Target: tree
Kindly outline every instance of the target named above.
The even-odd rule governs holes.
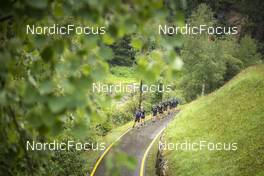
[[[261,55],[257,50],[257,45],[255,40],[250,37],[251,36],[246,35],[241,39],[239,47],[237,53],[238,58],[243,62],[243,66],[245,67],[259,63],[260,63],[261,59]]]
[[[114,50],[113,51],[114,55],[112,59],[108,62],[113,65],[131,66],[132,66],[135,60],[135,52],[131,46],[130,45],[130,36],[124,36],[123,38],[119,40],[110,47]]]
[[[236,37],[233,37],[227,36],[219,40],[219,46],[220,44],[222,54],[225,61],[226,69],[224,77],[224,81],[227,81],[234,77],[235,75],[239,73],[239,72],[243,67],[243,62],[240,60],[238,55],[237,55],[239,47],[239,45]]]
[[[204,34],[197,36],[192,35],[184,37],[184,44],[183,48],[181,52],[182,58],[185,65],[183,70],[184,74],[182,82],[182,87],[185,91],[186,100],[189,101],[196,98],[199,95],[204,95],[205,93],[209,93],[217,88],[221,84],[223,80],[223,76],[225,72],[225,63],[223,57],[222,59],[221,47],[216,39],[213,41],[209,40],[209,36],[206,32]],[[215,20],[213,17],[213,13],[209,7],[202,3],[197,9],[191,16],[189,20],[190,24],[193,25],[207,24],[208,26],[212,26],[215,24]]]
[[[261,55],[257,51],[257,46],[255,40],[248,36],[243,37],[239,44],[237,38],[232,36],[213,36],[206,33],[200,35],[184,36],[184,45],[181,52],[182,57],[185,64],[184,70],[184,74],[181,85],[184,90],[187,102],[194,99],[198,96],[211,92],[223,84],[224,82],[229,80],[238,73],[241,69],[254,64],[261,63]],[[198,6],[197,10],[193,12],[189,20],[190,24],[197,26],[201,24],[205,24],[208,26],[213,26],[218,24],[211,9],[204,4]]]
[[[83,139],[92,127],[104,119],[104,109],[109,101],[109,97],[96,94],[90,91],[93,82],[102,81],[106,78],[109,72],[108,60],[112,58],[113,51],[109,46],[124,37],[136,33],[146,39],[152,37],[157,42],[161,41],[166,45],[166,40],[150,32],[148,28],[151,24],[166,20],[167,10],[162,1],[158,0],[128,1],[94,1],[86,0],[74,1],[70,0],[60,1],[37,0],[31,1],[18,0],[12,1],[7,0],[2,3],[0,9],[0,109],[1,118],[0,129],[1,144],[0,161],[1,165],[0,175],[41,175],[56,162],[48,153],[43,154],[25,151],[25,142],[33,140],[43,142],[57,139],[58,135],[68,130],[78,139]],[[54,24],[60,26],[71,24],[83,26],[104,26],[108,31],[103,35],[78,35],[74,33],[67,35],[32,35],[24,33],[27,25],[49,26]],[[142,80],[146,77],[154,79],[147,73],[152,73],[154,68],[149,61],[139,63]],[[170,70],[170,63],[166,63],[168,71]],[[160,59],[161,64],[165,64],[164,60]],[[69,168],[74,167],[67,162]]]

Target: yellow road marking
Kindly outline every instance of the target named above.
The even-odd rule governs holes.
[[[160,135],[164,130],[166,128],[163,128],[155,137],[149,145],[143,156],[142,162],[141,163],[140,172],[140,176],[144,176],[144,172],[145,164],[146,159],[149,152],[149,151],[154,143]]]
[[[100,163],[104,157],[116,142],[122,138],[120,137],[122,137],[132,129],[133,128],[130,128],[126,131],[113,142],[110,144],[100,157],[97,161],[90,175],[90,176],[94,176],[95,173],[97,168],[98,168],[98,167]]]
[[[126,131],[120,136],[112,143],[107,147],[107,148],[102,154],[95,164],[95,165],[90,175],[90,176],[94,176],[95,173],[99,165],[104,157],[116,142],[122,138],[125,134],[129,132],[132,128],[130,128]],[[146,116],[146,121],[150,120],[152,116],[150,115],[148,116]],[[161,130],[162,131],[165,129]]]

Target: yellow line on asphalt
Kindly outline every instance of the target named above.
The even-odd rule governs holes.
[[[154,143],[160,135],[164,130],[166,128],[163,128],[155,137],[149,145],[143,156],[142,162],[141,163],[140,172],[140,176],[144,176],[144,172],[145,164],[146,159],[149,152],[149,151]]]
[[[126,131],[120,136],[112,143],[110,144],[100,157],[97,161],[90,175],[90,176],[94,176],[95,173],[97,168],[98,168],[98,167],[100,163],[104,157],[116,142],[122,138],[125,134],[129,132],[132,128],[130,128]]]

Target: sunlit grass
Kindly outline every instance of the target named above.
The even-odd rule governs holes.
[[[115,66],[110,69],[111,74],[106,78],[107,83],[113,84],[122,83],[132,83],[137,82],[135,74],[135,71],[133,67],[119,66]]]
[[[182,143],[186,140],[193,142],[204,140],[213,142],[232,143],[238,143],[238,151],[211,151],[207,150],[197,151],[183,151],[181,150],[165,151],[165,156],[169,164],[169,171],[168,175],[187,176],[213,176],[217,175],[230,176],[256,176],[264,175],[264,169],[263,171],[264,161],[263,149],[264,143],[264,129],[263,131],[264,122],[264,65],[255,66],[245,70],[224,86],[217,91],[207,96],[202,97],[195,101],[185,106],[176,119],[172,121],[165,133],[165,138],[167,142],[176,143]]]

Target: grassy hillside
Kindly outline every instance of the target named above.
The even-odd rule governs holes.
[[[194,142],[205,141],[217,143],[237,143],[237,151],[212,151],[205,149],[197,151],[171,150],[173,151],[165,150],[165,158],[168,159],[168,175],[187,176],[264,176],[264,65],[247,68],[224,86],[215,92],[207,96],[201,98],[185,106],[176,119],[170,124],[165,132],[165,138],[167,142],[174,143],[184,143],[187,139],[190,143]]]

